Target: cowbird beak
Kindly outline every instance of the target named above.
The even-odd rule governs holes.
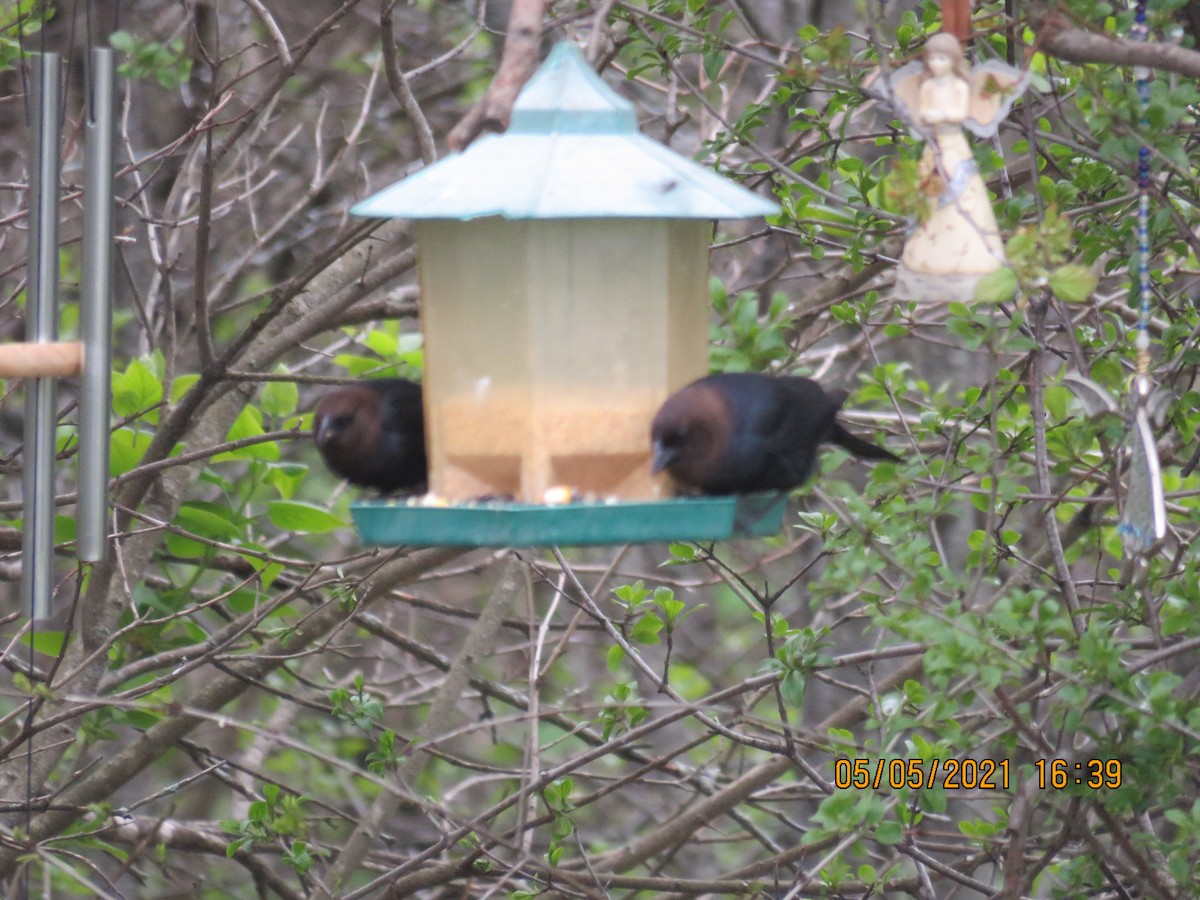
[[[336,432],[333,427],[331,417],[327,416],[322,416],[317,419],[314,434],[315,441],[318,447],[325,446],[335,436]]]
[[[652,474],[656,475],[666,468],[678,454],[678,449],[673,447],[667,447],[660,439],[655,439],[653,443],[652,466]]]

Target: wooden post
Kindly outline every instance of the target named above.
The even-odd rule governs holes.
[[[0,378],[40,378],[72,376],[79,375],[82,369],[83,345],[77,342],[49,342],[45,343],[13,343],[0,345]]]
[[[971,27],[972,0],[942,0],[941,7],[943,20],[942,31],[952,34],[965,46],[970,39]]]

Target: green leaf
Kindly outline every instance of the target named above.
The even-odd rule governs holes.
[[[876,828],[874,836],[879,843],[886,845],[895,845],[900,843],[903,839],[903,829],[900,823],[895,821],[886,821],[880,823]]]
[[[1057,298],[1068,303],[1081,303],[1089,299],[1097,284],[1097,276],[1087,267],[1075,264],[1069,264],[1058,267],[1049,273],[1048,282],[1050,289]]]
[[[1017,288],[1017,280],[1015,272],[1012,268],[1006,266],[995,270],[985,275],[977,282],[974,293],[974,300],[979,303],[1002,303],[1011,301],[1015,296]]]
[[[803,706],[806,683],[805,675],[801,672],[793,670],[783,677],[780,688],[785,701],[793,707],[799,708]]]
[[[152,441],[153,435],[143,430],[135,430],[127,426],[118,429],[112,433],[110,440],[110,475],[115,477],[130,471],[136,467]]]
[[[174,522],[177,527],[197,537],[219,542],[230,542],[241,534],[244,521],[227,507],[203,501],[188,501],[181,505]],[[184,534],[169,533],[166,538],[168,550],[173,554],[183,558],[198,558],[210,553],[211,547]]]
[[[674,624],[679,615],[685,608],[686,604],[682,601],[670,598],[657,601],[665,616],[668,623]]]
[[[178,401],[195,383],[199,381],[199,375],[191,373],[180,375],[175,377],[171,385],[171,401]]]
[[[266,548],[257,544],[243,542],[242,544],[248,551],[259,551],[259,553],[250,553],[242,554],[242,558],[257,570],[263,590],[268,589],[276,578],[284,571],[284,565],[268,561],[272,556],[271,552]]]
[[[261,391],[261,399],[262,409],[267,415],[277,418],[283,418],[292,414],[297,408],[299,396],[296,384],[291,382],[277,381],[266,382]]]
[[[281,498],[286,500],[291,498],[295,490],[303,482],[310,468],[305,464],[284,462],[276,464],[268,464],[265,480],[277,490]]]
[[[666,565],[678,565],[692,563],[697,561],[702,558],[701,552],[693,545],[681,543],[671,543],[668,548],[672,559],[663,564]]]
[[[114,49],[127,54],[132,52],[135,46],[134,39],[130,33],[124,30],[119,30],[113,32],[109,37],[109,43]]]
[[[145,731],[155,726],[162,718],[161,714],[140,710],[128,710],[121,713],[115,720],[136,729]]]
[[[217,454],[212,459],[213,463],[234,460],[256,460],[277,461],[280,457],[280,451],[277,442],[268,441]],[[236,441],[265,434],[262,424],[262,413],[254,406],[246,406],[235,420],[226,437],[226,441]]]
[[[272,523],[281,530],[304,533],[324,533],[348,527],[347,523],[337,516],[327,510],[312,504],[287,500],[268,502],[268,515]]]
[[[787,671],[786,667],[783,662],[773,657],[762,659],[754,674],[758,675],[771,674],[781,675]]]
[[[65,639],[65,633],[61,631],[40,631],[31,639],[28,632],[22,633],[21,642],[26,646],[32,646],[35,652],[49,656],[58,657],[62,650]]]
[[[654,613],[645,613],[634,626],[630,636],[637,642],[645,644],[656,644],[660,642],[659,633],[664,627],[663,621]]]
[[[114,375],[112,382],[112,404],[114,412],[119,416],[132,417],[161,402],[163,398],[163,386],[143,360],[133,360],[124,373]]]
[[[77,532],[76,521],[73,517],[60,515],[55,515],[53,525],[55,544],[66,543],[70,543],[75,540]]]
[[[366,335],[363,341],[365,345],[385,359],[389,359],[397,354],[399,350],[399,342],[398,338],[380,329],[375,329]]]
[[[623,649],[620,645],[615,644],[607,650],[606,659],[607,666],[610,672],[615,673],[618,671],[625,657],[625,653]]]
[[[1179,828],[1186,828],[1192,825],[1190,818],[1182,811],[1177,809],[1167,809],[1164,814],[1167,821]]]
[[[718,80],[725,61],[725,54],[719,47],[704,53],[703,62],[705,73],[708,79],[714,82]]]
[[[202,559],[212,550],[211,546],[177,533],[167,533],[165,540],[166,549],[171,555],[180,559]]]
[[[306,873],[311,867],[313,859],[307,848],[307,844],[303,841],[297,840],[292,843],[290,851],[283,857],[286,863],[301,874]]]
[[[639,580],[629,585],[623,585],[613,589],[612,592],[617,598],[616,602],[627,606],[631,609],[637,606],[646,598],[651,595],[651,591],[645,588],[643,580]]]
[[[340,354],[334,357],[334,363],[345,368],[350,376],[359,377],[387,368],[386,364],[376,358],[364,357],[347,354]]]
[[[556,815],[553,820],[551,833],[554,840],[561,840],[571,835],[574,831],[574,827],[570,818],[564,815]]]
[[[227,507],[219,504],[202,501],[186,501],[180,508],[175,520],[176,524],[193,534],[215,540],[228,540],[238,535],[242,529],[243,520]]]

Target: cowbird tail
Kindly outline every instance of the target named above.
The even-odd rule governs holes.
[[[899,457],[884,448],[869,442],[850,433],[839,423],[835,422],[829,438],[830,442],[838,444],[858,457],[867,459],[901,461]]]

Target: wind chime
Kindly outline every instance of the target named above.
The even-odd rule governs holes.
[[[31,134],[26,343],[0,345],[0,377],[26,379],[23,498],[22,598],[32,620],[47,617],[53,588],[56,430],[55,378],[82,375],[78,439],[77,557],[82,561],[97,562],[107,554],[107,492],[109,467],[113,172],[113,52],[107,48],[89,49],[85,122],[80,342],[58,342],[57,335],[62,61],[57,53],[32,54],[28,112]]]

